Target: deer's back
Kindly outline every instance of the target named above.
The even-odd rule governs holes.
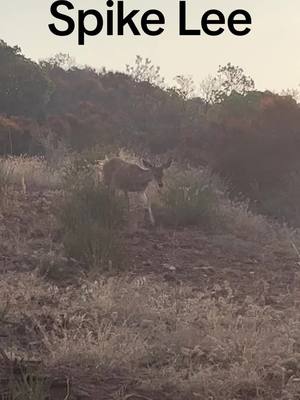
[[[105,163],[103,167],[103,177],[105,185],[113,185],[115,188],[130,192],[137,192],[145,190],[145,189],[152,178],[151,172],[142,168],[135,164],[129,163],[119,158],[113,158]]]
[[[112,181],[112,178],[115,174],[117,170],[124,168],[126,168],[126,162],[119,158],[112,158],[104,164],[103,169],[103,178],[104,182],[106,185],[110,185]]]

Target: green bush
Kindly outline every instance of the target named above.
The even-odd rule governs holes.
[[[12,375],[9,379],[8,389],[9,393],[7,397],[4,397],[10,400],[45,400],[49,399],[49,385],[47,384],[45,379],[41,379],[33,375],[23,372],[22,372],[20,377]]]
[[[206,227],[211,228],[216,222],[218,206],[218,196],[215,182],[215,178],[211,176],[208,172],[204,171],[189,170],[183,171],[172,169],[166,178],[166,183],[165,188],[161,195],[161,204],[157,211],[161,216],[162,222],[176,226],[188,226],[201,224]]]
[[[119,268],[124,265],[124,251],[120,235],[120,231],[124,218],[125,203],[123,199],[112,195],[106,187],[100,183],[95,183],[91,169],[87,167],[79,170],[78,165],[73,168],[70,168],[64,182],[65,194],[62,202],[59,208],[58,216],[64,232],[63,241],[67,255],[80,261],[86,266],[91,269],[96,268],[104,270],[112,267]]]

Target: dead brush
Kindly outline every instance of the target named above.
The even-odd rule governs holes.
[[[300,357],[297,351],[300,334],[300,316],[298,307],[291,307],[283,312],[272,307],[259,305],[249,297],[238,303],[235,299],[235,294],[228,285],[216,286],[210,291],[196,292],[187,286],[174,288],[156,279],[149,278],[144,285],[138,285],[127,278],[113,278],[90,281],[82,280],[75,286],[60,288],[47,283],[37,276],[3,276],[0,285],[0,301],[4,301],[9,291],[11,299],[10,319],[16,320],[26,314],[27,328],[30,320],[36,336],[29,351],[35,358],[41,360],[49,373],[57,371],[68,371],[69,376],[80,374],[84,380],[86,376],[112,376],[121,371],[134,386],[129,389],[136,393],[165,393],[167,387],[170,398],[227,400],[248,398],[266,400],[273,398],[295,398],[297,381],[300,377]],[[28,347],[18,337],[5,348],[19,354],[29,353]],[[120,389],[114,385],[113,393]]]
[[[28,188],[33,188],[48,189],[50,190],[59,188],[61,183],[60,180],[60,171],[57,169],[50,168],[46,161],[43,157],[29,157],[24,155],[16,157],[11,156],[2,161],[6,169],[9,173],[10,182],[17,187],[21,187],[24,193]]]
[[[103,269],[120,268],[125,262],[126,258],[120,234],[124,216],[125,203],[119,198],[111,195],[109,191],[100,183],[97,184],[94,179],[94,171],[87,166],[81,166],[75,165],[70,168],[64,178],[64,196],[57,208],[57,216],[63,232],[63,242],[67,255],[81,262],[89,269]]]
[[[0,203],[1,205],[5,205],[5,199],[6,201],[9,186],[12,182],[12,180],[13,168],[9,165],[7,164],[5,160],[0,160]]]

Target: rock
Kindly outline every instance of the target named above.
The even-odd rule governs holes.
[[[143,261],[142,265],[143,263],[143,266],[151,266],[152,264],[153,263],[149,260],[145,260],[147,261]]]
[[[171,271],[176,271],[176,267],[167,263],[165,263],[164,262],[163,267]]]

